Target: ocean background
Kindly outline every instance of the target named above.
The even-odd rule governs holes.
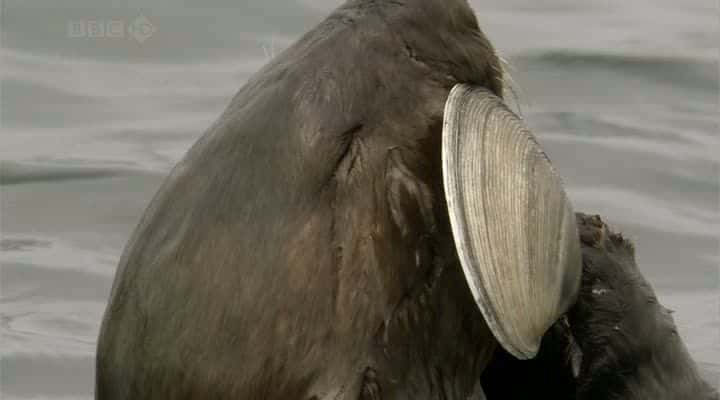
[[[132,229],[168,171],[217,116],[250,75],[324,17],[340,1],[328,0],[143,0],[1,0],[0,161],[0,397],[4,399],[92,399],[96,337],[118,259]],[[717,386],[720,375],[719,185],[718,84],[719,7],[716,0],[472,0],[482,27],[511,67],[517,105],[565,179],[577,210],[601,214],[636,242],[640,266],[656,288],[663,303],[673,310],[682,336],[704,372]]]

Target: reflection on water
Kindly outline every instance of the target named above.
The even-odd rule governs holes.
[[[166,173],[225,106],[231,96],[255,70],[323,16],[337,0],[206,1],[201,6],[180,7],[167,0],[131,1],[119,8],[111,1],[71,0],[65,2],[5,0],[3,22],[2,135],[0,139],[1,222],[0,271],[1,396],[5,399],[91,399],[95,339],[117,261],[132,228]],[[519,107],[559,169],[579,210],[601,213],[637,242],[640,265],[659,291],[662,301],[671,308],[690,350],[713,381],[720,377],[718,271],[720,256],[716,234],[720,226],[717,157],[720,140],[717,135],[718,85],[716,4],[712,1],[620,0],[571,1],[479,0],[473,2],[483,27],[510,64],[519,95]],[[72,24],[117,21],[127,28],[141,16],[154,28],[146,39],[71,35]]]

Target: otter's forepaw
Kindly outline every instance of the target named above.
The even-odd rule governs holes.
[[[634,244],[621,233],[617,233],[612,231],[599,215],[590,215],[582,213],[576,213],[577,224],[579,236],[583,247],[590,247],[605,250],[610,253],[623,255],[629,257],[634,257],[635,249]]]
[[[606,227],[599,215],[589,215],[581,213],[576,214],[578,229],[581,242],[585,245],[592,246],[598,248],[602,247],[605,241],[606,236]]]

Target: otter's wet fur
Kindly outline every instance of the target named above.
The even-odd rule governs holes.
[[[583,256],[583,275],[581,291],[578,300],[565,319],[554,326],[545,336],[540,354],[536,359],[525,362],[514,360],[500,349],[483,375],[483,385],[489,400],[530,398],[563,400],[719,400],[718,394],[715,389],[703,380],[679,335],[670,311],[660,304],[654,290],[642,274],[636,262],[634,245],[620,233],[613,232],[598,216],[577,214],[578,228],[581,239]]]
[[[131,239],[120,262],[100,334],[97,356],[96,395],[97,400],[200,399],[284,400],[293,399],[480,399],[479,376],[497,344],[468,290],[456,252],[443,193],[440,145],[445,101],[457,83],[476,84],[502,96],[502,66],[466,0],[350,0],[250,78],[215,124],[205,133],[173,171],[152,202]]]

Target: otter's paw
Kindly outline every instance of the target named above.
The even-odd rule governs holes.
[[[577,301],[568,314],[569,328],[580,349],[582,358],[578,379],[578,398],[585,399],[605,398],[642,399],[717,399],[717,393],[700,379],[695,365],[678,335],[671,313],[660,304],[652,288],[643,276],[636,264],[634,246],[619,233],[615,233],[597,216],[577,214],[578,231],[581,239],[583,262],[583,274],[581,288]]]
[[[588,247],[605,250],[612,253],[628,255],[633,258],[635,250],[632,242],[625,238],[622,233],[616,233],[610,230],[609,228],[599,215],[591,215],[580,213],[576,213],[578,231],[584,251]]]
[[[626,342],[630,336],[639,335],[650,326],[654,326],[658,314],[656,308],[658,306],[655,294],[640,272],[635,261],[634,245],[621,234],[613,232],[600,217],[577,213],[578,231],[581,239],[583,260],[583,274],[581,288],[576,305],[572,308],[568,315],[573,334],[584,353],[591,353],[600,349],[607,349],[610,344],[617,345],[616,341]]]

